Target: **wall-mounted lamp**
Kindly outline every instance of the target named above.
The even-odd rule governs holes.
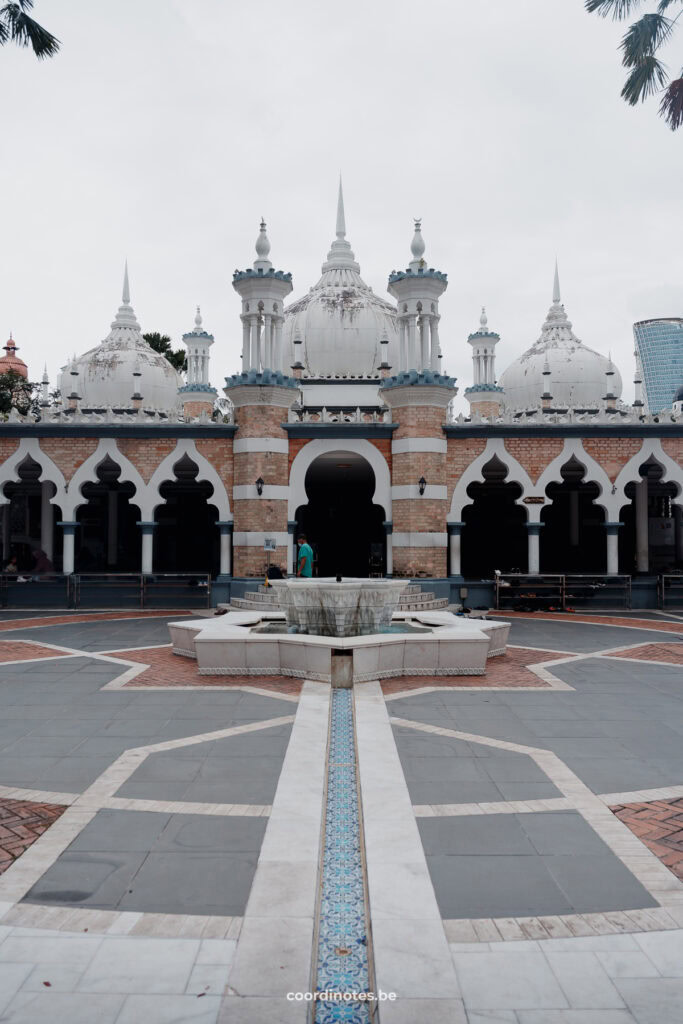
[[[256,480],[255,484],[258,496],[262,496],[263,491],[264,487],[264,481],[262,477],[260,477]]]
[[[424,495],[426,489],[427,483],[424,477],[421,477],[418,483],[419,493],[420,497]]]

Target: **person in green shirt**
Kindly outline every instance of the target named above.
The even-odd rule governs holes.
[[[313,551],[309,544],[307,543],[305,535],[300,535],[298,539],[299,550],[297,576],[304,577],[312,577]]]

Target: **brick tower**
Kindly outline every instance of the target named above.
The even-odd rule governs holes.
[[[233,533],[233,575],[238,576],[262,575],[268,556],[264,549],[267,539],[275,542],[275,549],[270,555],[270,562],[287,570],[288,438],[281,424],[287,420],[289,409],[298,396],[298,382],[284,371],[286,356],[283,350],[282,329],[284,318],[283,300],[292,290],[291,274],[275,270],[269,259],[270,245],[263,220],[256,244],[257,257],[252,269],[233,273],[233,286],[242,299],[243,348],[241,373],[226,379],[225,393],[233,403],[237,428],[234,441]]]
[[[411,249],[413,257],[407,270],[390,274],[388,289],[398,304],[399,348],[399,373],[384,380],[380,393],[392,412],[392,419],[399,424],[392,443],[393,568],[396,574],[413,576],[423,573],[432,577],[445,577],[447,573],[447,497],[446,440],[443,430],[447,407],[457,391],[454,379],[440,373],[441,355],[438,330],[438,300],[447,287],[447,275],[426,266],[424,258],[425,247],[420,221],[416,221]]]

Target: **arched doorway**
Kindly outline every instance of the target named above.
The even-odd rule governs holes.
[[[155,517],[157,527],[154,532],[154,569],[158,572],[199,573],[217,575],[219,568],[219,532],[217,527],[218,513],[216,507],[209,502],[213,494],[213,485],[206,480],[198,480],[199,467],[189,456],[185,455],[173,466],[174,480],[162,483],[159,489],[160,496],[167,502],[156,507]]]
[[[678,490],[675,483],[663,481],[664,468],[652,457],[638,468],[645,490],[641,492],[643,503],[644,551],[647,573],[653,574],[679,572],[683,565],[683,546],[681,534],[681,515],[677,515],[676,502]],[[624,524],[619,532],[619,570],[627,574],[635,574],[639,572],[637,552],[638,543],[636,519],[637,494],[638,482],[632,481],[626,485],[624,494],[631,502],[621,508],[619,518]]]
[[[296,513],[297,533],[304,533],[313,547],[315,559],[314,570],[318,576],[368,576],[371,572],[386,573],[385,531],[383,525],[385,515],[383,507],[372,503],[376,485],[374,472],[368,461],[357,453],[345,451],[334,451],[321,454],[311,463],[306,473],[305,486],[308,503],[300,506]]]
[[[76,519],[80,526],[75,535],[75,567],[77,572],[139,572],[139,550],[140,546],[138,521],[141,515],[138,506],[130,503],[136,489],[131,482],[120,482],[121,469],[108,455],[97,468],[97,480],[82,485],[81,492],[86,501],[77,510]]]
[[[544,526],[540,534],[540,558],[541,570],[546,573],[575,574],[604,573],[606,566],[606,536],[604,524],[605,516],[604,509],[593,502],[600,496],[600,487],[593,481],[583,481],[587,470],[573,455],[561,468],[562,483],[554,482],[547,486],[546,493],[552,504],[545,507],[541,514]]]
[[[48,500],[55,495],[55,484],[42,479],[43,469],[31,456],[27,454],[17,469],[19,480],[4,484],[4,495],[10,501],[0,507],[0,518],[2,537],[2,565],[14,556],[20,572],[31,572],[35,563],[35,553],[43,549],[56,568],[61,562],[61,530],[56,529],[56,523],[60,517],[60,509]]]
[[[509,470],[497,456],[493,456],[482,469],[483,482],[474,482],[468,486],[467,493],[472,502],[463,509],[462,520],[465,524],[462,534],[462,574],[469,579],[490,579],[496,569],[504,573],[526,571],[527,553],[526,510],[516,503],[523,492],[519,484],[505,481]]]

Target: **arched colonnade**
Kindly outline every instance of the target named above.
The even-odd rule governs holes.
[[[147,481],[131,460],[119,449],[114,438],[101,438],[95,450],[80,464],[69,480],[36,438],[23,438],[15,451],[0,466],[0,518],[3,562],[7,560],[13,547],[13,506],[30,494],[34,506],[39,499],[40,516],[26,514],[27,529],[21,536],[25,546],[42,549],[53,563],[58,563],[60,549],[62,573],[69,574],[77,570],[78,555],[89,570],[120,571],[123,560],[126,571],[178,571],[178,556],[194,550],[192,540],[204,542],[216,552],[215,567],[219,575],[231,574],[231,547],[232,515],[229,497],[218,471],[189,438],[178,440],[175,449],[161,461]],[[155,565],[155,531],[163,525],[172,527],[163,546],[167,563]],[[137,531],[135,539],[139,556],[134,558],[130,550],[133,525]],[[191,571],[209,571],[209,564],[182,566]],[[94,538],[89,547],[79,542],[89,529]],[[168,551],[180,552],[173,565],[168,563]],[[211,522],[218,533],[207,538],[207,526]],[[178,534],[174,544],[167,542],[172,533]],[[134,520],[130,509],[136,509]]]

